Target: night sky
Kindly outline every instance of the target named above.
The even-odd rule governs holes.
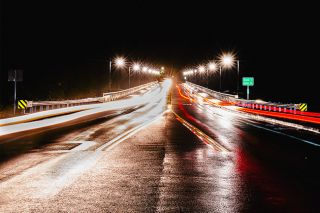
[[[44,99],[56,96],[77,97],[80,93],[84,95],[98,93],[106,87],[108,66],[105,59],[119,55],[124,55],[129,59],[137,59],[163,65],[178,72],[185,68],[194,66],[214,58],[223,50],[233,50],[239,55],[241,76],[255,76],[255,85],[252,89],[253,97],[280,102],[307,102],[313,111],[320,111],[319,88],[319,80],[316,76],[319,71],[319,16],[314,5],[292,4],[267,4],[260,1],[256,3],[234,3],[230,1],[220,5],[212,1],[205,2],[197,1],[153,1],[134,0],[130,1],[84,1],[69,1],[10,1],[1,1],[1,102],[6,106],[12,99],[12,83],[7,83],[7,71],[14,68],[24,70],[24,81],[19,84],[18,97],[26,99]],[[234,90],[235,84],[236,69],[224,74],[224,90]],[[216,80],[212,79],[210,88],[217,88]]]

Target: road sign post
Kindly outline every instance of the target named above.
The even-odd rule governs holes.
[[[23,78],[23,72],[24,71],[15,69],[13,70],[9,70],[8,75],[8,81],[13,81],[14,83],[14,111],[13,109],[14,113],[15,115],[16,109],[16,83],[20,81],[21,82]]]
[[[249,100],[249,92],[250,94],[249,88],[250,86],[254,86],[254,78],[252,77],[243,77],[242,80],[242,84],[243,86],[247,86],[247,100]]]

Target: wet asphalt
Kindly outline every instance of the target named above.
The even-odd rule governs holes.
[[[167,88],[162,88],[163,92],[159,92],[159,98],[154,100],[150,104],[125,112],[113,117],[104,117],[84,124],[22,138],[18,140],[0,144],[0,212],[319,212],[318,201],[320,185],[318,182],[319,148],[302,141],[309,140],[319,144],[319,136],[310,133],[243,118],[220,109],[205,104],[193,103],[179,96],[174,87],[167,96]],[[179,121],[171,109],[184,120],[200,130],[217,143],[224,147],[223,151],[219,150],[202,140]]]

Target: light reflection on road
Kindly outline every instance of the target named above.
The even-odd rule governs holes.
[[[53,158],[45,162],[28,169],[8,180],[0,183],[1,197],[6,197],[6,201],[18,199],[41,198],[47,199],[52,197],[71,184],[82,174],[88,171],[99,160],[102,155],[102,151],[91,151],[82,150],[68,153],[61,152],[61,155],[53,155]],[[140,125],[140,126],[157,117],[167,110],[167,96],[171,86],[171,80],[165,80],[161,85],[152,91],[142,95],[142,97],[134,96],[133,99],[139,101],[135,104],[147,103],[140,108],[128,114],[117,117],[98,126],[98,128],[87,130],[86,134],[82,134],[76,139],[80,141],[86,137],[87,138],[94,134],[97,130],[103,126],[108,126],[112,128],[111,137],[116,138],[117,136],[125,133]],[[132,101],[128,101],[128,105],[135,105]],[[103,143],[108,143],[112,138],[107,141]],[[100,146],[105,145],[100,143]]]

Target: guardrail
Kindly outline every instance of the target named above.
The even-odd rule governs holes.
[[[188,87],[192,87],[192,88],[202,92],[206,93],[215,98],[219,100],[230,102],[237,106],[254,109],[261,110],[279,112],[298,114],[304,115],[309,113],[305,112],[301,112],[299,109],[299,104],[285,104],[268,102],[257,100],[249,100],[238,98],[234,95],[218,92],[201,86],[190,82],[186,82],[186,85],[188,85]]]
[[[230,102],[234,102],[236,100],[236,96],[234,95],[223,93],[208,89],[208,88],[200,86],[201,85],[194,84],[190,82],[187,81],[186,84],[189,86],[191,86],[202,92],[206,93],[217,99]]]
[[[120,98],[122,98],[126,96],[136,92],[140,90],[145,89],[145,88],[153,86],[157,84],[157,81],[153,82],[151,82],[146,84],[135,87],[125,90],[114,92],[107,93],[103,93],[103,98],[105,103],[106,102],[116,100]]]
[[[33,113],[39,111],[44,111],[54,109],[70,107],[88,104],[102,103],[116,100],[124,97],[143,89],[153,86],[157,84],[157,81],[153,81],[155,82],[152,82],[135,87],[128,89],[115,92],[105,93],[104,92],[102,97],[100,97],[90,98],[73,100],[53,101],[28,101],[27,110],[28,108],[29,113]]]

